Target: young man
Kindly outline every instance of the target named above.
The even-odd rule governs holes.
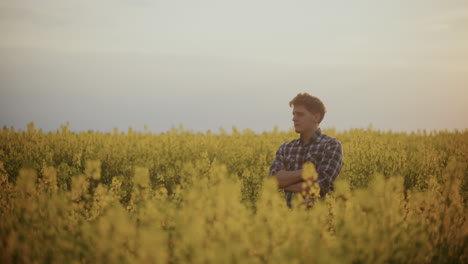
[[[293,121],[296,132],[300,134],[299,138],[282,144],[276,152],[276,157],[269,171],[270,175],[274,175],[278,181],[279,188],[284,188],[287,206],[291,207],[291,201],[294,193],[301,192],[306,188],[302,176],[302,171],[303,165],[307,162],[314,164],[317,171],[318,177],[317,182],[320,187],[320,196],[323,198],[329,191],[333,190],[333,183],[341,170],[343,164],[341,143],[336,139],[322,133],[319,124],[323,120],[326,110],[324,105],[321,100],[306,93],[299,94],[289,103],[293,110]]]

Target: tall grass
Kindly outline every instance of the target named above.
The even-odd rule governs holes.
[[[293,209],[288,208],[276,183],[267,173],[277,147],[283,142],[297,137],[293,131],[256,134],[250,130],[200,134],[177,128],[162,134],[140,133],[130,130],[126,133],[72,132],[65,126],[55,133],[42,133],[30,125],[27,132],[4,128],[0,136],[0,263],[291,263],[466,263],[468,256],[467,192],[468,188],[468,132],[422,132],[410,134],[366,130],[324,131],[340,140],[343,144],[345,165],[336,183],[335,191],[309,209],[302,205],[300,195],[295,199]]]

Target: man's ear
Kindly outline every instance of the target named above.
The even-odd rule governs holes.
[[[313,115],[312,113],[314,120],[314,122],[319,123],[321,116],[321,114],[319,113],[314,113]]]

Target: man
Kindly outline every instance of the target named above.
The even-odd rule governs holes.
[[[323,198],[328,192],[333,190],[333,183],[341,170],[343,165],[342,156],[342,147],[340,142],[336,139],[327,135],[323,134],[319,126],[324,117],[326,110],[324,105],[321,100],[306,93],[299,94],[289,103],[293,110],[293,120],[296,133],[300,134],[299,138],[282,144],[276,152],[276,157],[269,171],[270,175],[274,175],[278,181],[278,184],[285,192],[287,206],[291,207],[291,201],[294,193],[301,193],[307,189],[302,174],[303,165],[307,162],[314,164],[317,171],[318,177],[317,182],[320,187],[320,197]]]

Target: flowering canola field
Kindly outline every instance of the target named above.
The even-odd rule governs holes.
[[[4,128],[0,133],[0,263],[468,263],[468,131],[400,133],[384,132],[367,129],[355,129],[342,132],[323,130],[342,142],[345,165],[336,182],[334,191],[308,209],[303,206],[299,195],[292,208],[286,207],[283,195],[268,172],[277,148],[284,142],[298,137],[293,131],[255,133],[249,130],[196,133],[178,128],[159,134],[129,130],[125,133],[71,132],[66,124],[55,132],[44,133],[30,124],[26,131],[16,131],[12,128]]]

